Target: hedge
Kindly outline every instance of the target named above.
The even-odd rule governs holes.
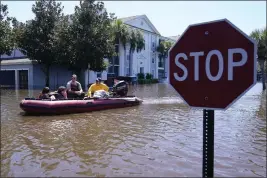
[[[138,84],[150,84],[159,83],[158,79],[138,79]]]

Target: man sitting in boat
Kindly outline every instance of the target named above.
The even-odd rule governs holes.
[[[51,97],[49,94],[50,90],[49,87],[45,87],[45,89],[44,87],[38,98],[41,99],[54,99],[56,98],[52,95]]]
[[[56,99],[62,100],[63,99],[68,99],[67,96],[66,87],[62,86],[60,86],[57,91]]]
[[[82,89],[82,87],[80,83],[80,82],[77,81],[77,77],[74,73],[72,76],[72,80],[67,83],[67,93],[69,98],[83,98],[85,94],[84,93]]]
[[[103,90],[106,92],[110,91],[109,90],[109,87],[105,84],[100,82],[102,81],[101,78],[97,78],[95,83],[90,86],[88,90],[87,96],[89,97],[93,97],[92,96],[96,91]]]

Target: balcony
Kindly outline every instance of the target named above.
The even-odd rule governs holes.
[[[160,68],[164,68],[164,62],[163,61],[159,61],[158,64],[159,69]]]
[[[114,56],[114,65],[119,65],[119,56]]]
[[[115,53],[117,53],[118,55],[119,51],[119,45],[116,44],[115,47]]]

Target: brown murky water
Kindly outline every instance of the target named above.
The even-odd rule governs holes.
[[[132,89],[132,93],[144,99],[144,103],[136,107],[81,114],[75,114],[60,116],[23,116],[19,107],[19,101],[25,97],[32,94],[36,96],[39,91],[2,91],[1,95],[1,176],[69,176],[158,176],[170,176],[174,177],[185,176],[202,176],[202,111],[189,109],[176,94],[174,90],[165,84],[156,84],[148,86],[142,86]],[[266,93],[262,92],[261,84],[258,84],[253,88],[226,112],[215,111],[215,176],[227,177],[232,176],[266,176]]]

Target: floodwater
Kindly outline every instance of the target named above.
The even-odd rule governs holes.
[[[153,84],[155,85],[140,86],[131,88],[129,94],[134,94],[144,99],[143,105],[127,108],[80,114],[74,114],[58,116],[24,116],[19,107],[20,100],[29,95],[37,95],[40,91],[24,91],[2,90],[1,97],[1,176],[25,177],[58,176],[78,177],[83,176],[131,176],[138,177],[142,176],[167,177],[193,176],[197,177],[202,176],[202,111],[191,109],[185,105],[172,88],[165,84]],[[215,111],[215,148],[214,176],[227,177],[266,177],[266,92],[262,93],[262,84],[258,84],[235,104],[225,112]]]

